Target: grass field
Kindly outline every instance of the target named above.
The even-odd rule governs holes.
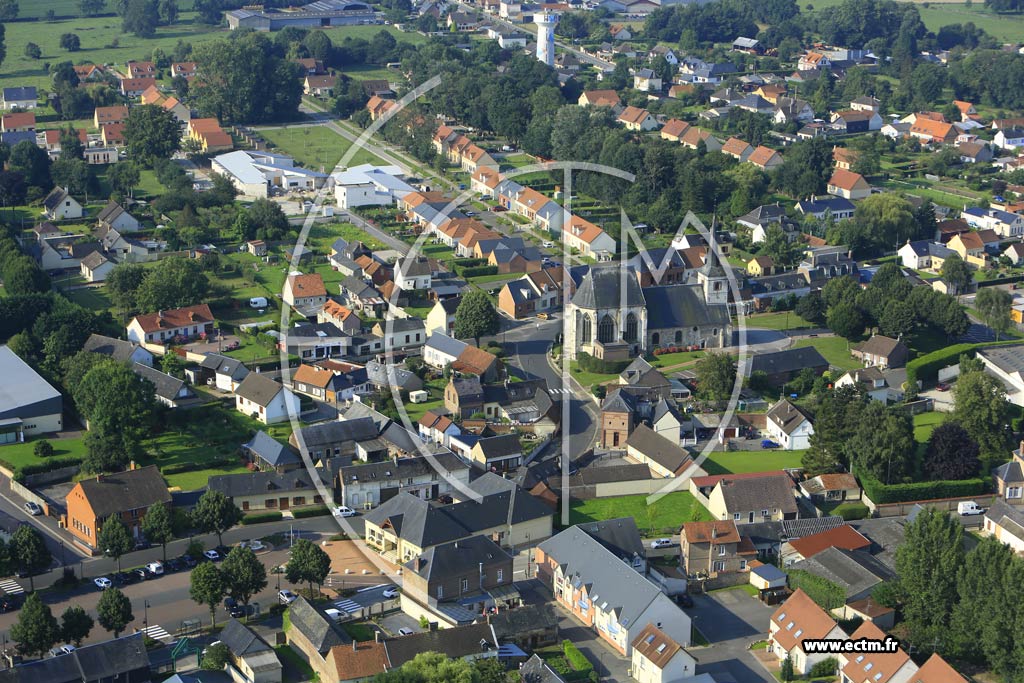
[[[847,341],[840,337],[818,337],[798,341],[793,348],[798,348],[814,346],[832,366],[845,370],[854,369],[862,365],[850,355]]]
[[[120,18],[115,16],[58,20],[53,22],[9,22],[5,24],[7,54],[0,72],[0,87],[27,85],[48,88],[49,80],[44,64],[67,60],[103,64],[122,64],[128,60],[148,60],[157,47],[170,55],[179,40],[195,45],[226,36],[228,30],[197,23],[194,13],[182,11],[180,23],[159,27],[154,38],[144,39],[122,32]],[[404,33],[391,26],[374,26],[327,27],[323,29],[336,45],[346,37],[370,39],[380,31],[387,31],[401,41],[422,44],[427,38],[417,33]],[[34,5],[21,3],[22,16],[43,16],[50,6],[77,6],[77,0],[51,0]],[[70,53],[58,47],[62,33],[77,33],[82,47],[78,52]],[[381,78],[381,69],[375,66],[353,69],[356,78]],[[42,49],[42,57],[36,61],[25,56],[25,44],[35,42]],[[76,7],[72,12],[54,8],[57,14],[78,14]],[[185,0],[185,7],[192,4]]]
[[[646,495],[636,495],[575,501],[570,505],[570,525],[621,517],[633,517],[641,530],[655,532],[667,529],[677,530],[686,521],[706,521],[711,519],[710,513],[689,493],[684,491],[677,491],[664,496],[648,507]]]
[[[710,475],[759,472],[801,467],[801,460],[805,450],[786,451],[776,450],[724,452],[712,452],[701,466]]]
[[[704,351],[695,351],[691,352],[682,352],[657,355],[651,363],[654,367],[661,368],[671,367],[699,359],[704,356]]]
[[[755,328],[777,330],[781,331],[786,330],[815,327],[815,324],[809,322],[792,312],[774,312],[769,313],[750,315],[745,317],[745,322],[748,328]]]
[[[0,462],[12,468],[17,468],[25,465],[39,463],[40,459],[33,452],[36,445],[40,440],[36,439],[22,443],[0,446]],[[53,458],[85,458],[85,449],[82,437],[66,439],[48,440],[54,449]]]
[[[1024,14],[997,14],[986,9],[981,2],[974,3],[971,7],[959,2],[947,2],[933,0],[929,2],[916,2],[923,22],[930,31],[937,32],[942,26],[972,22],[1001,41],[1018,42],[1024,33]],[[842,4],[843,0],[812,0],[806,4],[816,10],[833,8]]]
[[[595,384],[603,384],[617,379],[618,374],[603,374],[583,371],[579,367],[577,361],[570,361],[570,373],[585,389]]]
[[[352,142],[324,126],[306,126],[289,128],[261,129],[260,134],[281,151],[293,157],[308,168],[330,173],[348,150]],[[349,161],[348,165],[353,166],[366,163],[386,164],[385,162],[366,150],[358,150]]]
[[[917,442],[922,443],[927,442],[935,428],[942,424],[945,418],[945,414],[938,412],[927,412],[913,416],[914,432],[914,437]]]

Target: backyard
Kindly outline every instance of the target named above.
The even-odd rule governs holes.
[[[784,311],[770,313],[756,314],[745,316],[745,323],[748,328],[753,328],[777,330],[782,331],[796,329],[817,327],[817,325],[807,321],[793,312]]]
[[[835,336],[827,336],[804,339],[797,341],[793,348],[812,346],[817,349],[830,365],[844,371],[861,367],[861,363],[851,356],[849,349],[850,345],[845,338]]]
[[[709,475],[751,473],[801,467],[801,460],[805,450],[796,450],[790,451],[775,449],[771,450],[753,451],[711,452],[701,466]]]
[[[623,517],[633,517],[642,531],[650,531],[656,533],[667,529],[677,533],[682,523],[689,521],[705,521],[712,520],[710,514],[688,491],[677,491],[665,495],[649,506],[647,495],[635,495],[584,500],[574,500],[570,505],[570,525]]]

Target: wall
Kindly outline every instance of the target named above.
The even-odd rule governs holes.
[[[25,485],[30,488],[63,481],[69,481],[82,470],[80,465],[69,465],[69,466],[46,472],[29,475],[24,478]]]
[[[874,517],[889,517],[906,516],[915,505],[934,508],[941,511],[956,512],[958,502],[973,501],[984,507],[989,506],[993,497],[989,494],[978,496],[962,497],[915,501],[909,501],[898,503],[876,504],[865,495],[862,497],[862,501],[871,511]],[[981,523],[979,515],[978,522]]]

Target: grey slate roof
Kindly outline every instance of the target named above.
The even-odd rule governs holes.
[[[314,482],[304,467],[282,473],[274,471],[252,472],[222,475],[216,475],[208,479],[207,489],[218,491],[230,498],[280,492],[308,491],[310,496],[318,494]]]
[[[507,434],[504,435],[482,438],[476,444],[482,451],[485,458],[499,458],[514,455],[518,453],[521,454],[522,450],[517,434]]]
[[[274,439],[264,431],[259,430],[250,441],[244,444],[244,448],[251,452],[273,467],[295,464],[302,462],[299,456],[287,446]]]
[[[477,568],[482,563],[486,565],[504,560],[511,560],[511,556],[487,536],[477,535],[431,547],[417,558],[406,563],[406,567],[426,580],[437,579],[442,580]]]
[[[56,187],[44,198],[43,205],[47,210],[52,210],[60,206],[60,204],[70,195],[62,188]]]
[[[218,638],[222,641],[235,656],[249,655],[272,650],[271,646],[245,625],[233,618],[229,618]]]
[[[631,413],[635,412],[637,407],[635,397],[630,393],[621,389],[616,389],[605,398],[601,406],[602,412]]]
[[[564,683],[566,680],[555,671],[537,654],[533,654],[529,659],[520,666],[519,674],[522,679],[523,683]]]
[[[729,513],[766,509],[777,509],[786,514],[797,513],[797,507],[791,479],[783,474],[745,479],[722,479],[717,486],[721,487],[726,508]]]
[[[143,642],[143,633],[136,633],[90,645],[84,645],[69,654],[27,662],[13,668],[0,671],[0,683],[95,683],[101,681],[112,680],[132,682],[150,680],[150,665],[149,656]]]
[[[422,380],[409,370],[391,363],[383,364],[376,361],[369,361],[364,365],[368,380],[377,387],[390,386],[397,386],[403,390],[410,391],[422,388]]]
[[[623,517],[577,525],[580,529],[603,545],[608,550],[621,559],[630,562],[634,556],[644,557],[645,551],[639,530],[633,517]]]
[[[420,548],[424,548],[470,536],[470,532],[438,507],[432,506],[425,501],[404,491],[364,515],[364,521],[381,526],[388,520],[397,535]]]
[[[993,476],[1002,481],[1008,483],[1024,482],[1024,470],[1016,459],[1014,459],[998,467],[993,470]]]
[[[285,388],[276,381],[258,373],[249,373],[236,389],[235,394],[259,405],[265,407]]]
[[[428,459],[423,457],[412,457],[374,463],[356,464],[341,467],[338,472],[339,479],[345,482],[379,480],[383,483],[400,480],[432,473],[436,471],[434,467]],[[435,462],[447,472],[456,472],[463,471],[469,468],[458,456],[450,452],[434,454]]]
[[[1001,498],[997,498],[990,508],[985,514],[986,520],[991,520],[996,524],[1002,527],[1019,538],[1024,538],[1024,511],[1017,506],[1011,505],[1007,503]]]
[[[398,668],[421,652],[439,652],[451,659],[457,659],[492,650],[498,647],[493,630],[489,624],[482,623],[459,627],[439,629],[386,640],[385,645],[387,656],[392,668]]]
[[[895,572],[867,552],[861,551],[852,551],[840,548],[830,547],[816,554],[812,557],[792,564],[791,569],[803,570],[831,581],[842,587],[848,599],[882,582],[895,578]]]
[[[319,446],[331,445],[339,442],[350,441],[357,442],[376,438],[379,434],[378,427],[371,417],[360,417],[358,418],[327,422],[312,425],[301,429],[302,438],[307,448],[315,448]]]
[[[636,278],[632,272],[624,272],[617,267],[593,267],[583,278],[572,299],[572,303],[580,308],[591,310],[609,308],[617,309],[623,303],[627,306],[644,306],[644,295]]]
[[[122,206],[111,199],[107,204],[100,212],[97,216],[97,221],[100,223],[111,223],[123,214],[126,213]]]
[[[184,381],[171,375],[167,374],[141,363],[136,362],[132,364],[132,370],[141,377],[149,381],[153,384],[156,396],[172,401],[179,399],[179,394],[186,386]]]
[[[425,349],[435,349],[439,352],[457,358],[466,347],[466,343],[441,333],[435,332],[430,337],[425,345]]]
[[[802,424],[810,418],[798,407],[791,403],[786,399],[782,399],[769,410],[766,416],[767,420],[777,425],[785,434],[790,435]]]
[[[595,604],[607,603],[606,611],[616,611],[619,623],[626,627],[631,627],[661,593],[660,589],[626,563],[617,558],[599,542],[585,532],[577,525],[567,529],[540,544],[539,548],[561,566],[568,580],[575,586],[588,585],[590,597]]]
[[[223,374],[239,381],[245,378],[249,373],[248,369],[241,360],[214,353],[207,353],[205,357],[200,363],[201,367],[212,370],[217,374]]]
[[[648,319],[648,330],[652,330],[693,326],[727,326],[730,319],[727,305],[709,305],[705,303],[701,288],[696,285],[668,285],[642,289],[647,303]]]
[[[172,501],[166,483],[155,465],[144,467],[82,480],[79,483],[93,511],[99,519],[103,519],[115,513],[147,508],[158,503],[166,503]]]
[[[684,449],[653,430],[645,424],[639,424],[626,440],[626,446],[635,450],[649,459],[671,472],[677,472],[691,460],[689,453]]]
[[[106,336],[97,334],[91,334],[83,346],[83,350],[104,355],[121,362],[126,362],[130,361],[133,353],[140,347],[135,343]]]
[[[349,644],[351,640],[348,636],[334,626],[332,620],[312,605],[304,597],[298,596],[289,607],[289,618],[292,629],[298,630],[309,640],[321,655],[325,655],[333,646]]]
[[[800,347],[771,353],[754,355],[750,360],[751,372],[762,371],[769,375],[796,372],[804,368],[828,367],[829,363],[814,347]]]

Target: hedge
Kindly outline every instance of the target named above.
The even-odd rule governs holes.
[[[990,479],[979,478],[956,481],[932,481],[884,485],[873,477],[858,472],[856,473],[866,497],[876,504],[897,503],[946,498],[979,496],[990,491]]]
[[[588,672],[593,669],[593,666],[587,657],[569,640],[564,640],[562,645],[564,654],[568,662],[573,669],[578,672]]]
[[[279,511],[270,511],[266,512],[261,512],[251,513],[244,516],[241,521],[241,525],[249,525],[276,521],[280,521],[282,518],[282,513]]]
[[[598,374],[620,374],[633,360],[617,361],[608,361],[596,358],[585,352],[580,352],[576,355],[579,368],[583,371]]]
[[[453,268],[457,275],[466,277],[465,271],[472,268],[486,265],[486,259],[480,258],[473,258],[471,259],[463,259],[454,264]]]
[[[498,267],[496,266],[485,265],[476,267],[464,268],[460,275],[464,278],[469,278],[481,276],[489,276],[498,274]]]
[[[829,580],[802,570],[791,569],[787,572],[789,587],[794,590],[800,588],[816,603],[826,611],[840,607],[845,604],[845,591],[837,584]]]
[[[297,519],[310,517],[321,516],[329,514],[329,509],[325,506],[317,506],[319,507],[297,509],[293,511],[293,517]]]
[[[66,467],[82,464],[82,459],[75,457],[53,458],[51,457],[42,462],[24,465],[13,469],[13,475],[16,482],[23,483],[26,477],[30,475],[43,473],[52,471]]]
[[[972,344],[955,344],[918,357],[908,362],[906,367],[907,371],[908,382],[920,381],[931,381],[937,379],[937,374],[940,369],[956,364],[961,354],[988,347],[1011,344],[1021,344],[1020,340],[1015,339],[998,342],[987,342]]]
[[[823,677],[829,677],[835,675],[839,668],[837,659],[833,657],[826,658],[828,659],[820,661],[813,665],[809,674],[810,678]]]

